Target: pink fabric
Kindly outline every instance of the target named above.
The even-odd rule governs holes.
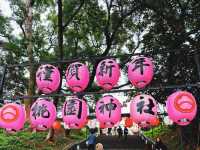
[[[133,120],[136,123],[141,127],[148,127],[150,124],[151,120],[156,118],[157,116],[157,104],[155,100],[152,96],[144,94],[139,95],[135,96],[131,102],[130,107],[130,113]]]
[[[113,88],[117,83],[119,79],[120,75],[120,68],[117,62],[112,59],[104,59],[106,60],[102,60],[98,65],[96,70],[96,74],[97,84],[101,87],[106,90],[109,90]]]
[[[57,67],[54,66],[49,64],[45,64],[47,65],[43,65],[39,67],[36,73],[36,83],[38,88],[42,93],[49,94],[56,91],[58,88],[60,84],[60,73]]]
[[[172,94],[167,98],[166,105],[167,110],[169,117],[171,120],[179,125],[183,125],[182,126],[190,124],[190,123],[194,118],[196,116],[197,110],[197,106],[196,101],[193,95],[190,93],[186,91],[178,91]]]
[[[66,72],[66,84],[72,91],[76,92],[80,92],[84,90],[85,90],[88,85],[89,81],[89,72],[88,67],[84,64],[77,62],[70,64],[67,69]]]
[[[47,99],[42,99],[40,98],[32,105],[30,115],[30,119],[32,126],[33,127],[39,130],[45,130],[51,127],[53,124],[56,118],[56,108],[52,102]]]
[[[100,123],[101,124],[105,125],[105,127],[113,127],[115,124],[121,120],[121,103],[114,97],[110,95],[108,95],[103,97],[99,100],[98,101],[96,105],[96,117],[97,119]]]
[[[142,57],[140,56],[131,61],[128,65],[128,78],[133,85],[138,88],[143,88],[148,85],[151,81],[153,77],[153,65],[152,61],[148,58],[146,57]]]
[[[1,108],[0,113],[0,126],[1,128],[5,128],[8,131],[12,130],[17,131],[18,131],[23,128],[25,121],[26,116],[24,107],[21,105],[13,103],[9,103],[7,104],[6,104]]]
[[[72,99],[65,101],[64,105],[63,106],[62,112],[63,120],[68,127],[71,128],[77,129],[82,127],[86,124],[87,120],[88,107],[85,101],[77,98],[72,98]]]

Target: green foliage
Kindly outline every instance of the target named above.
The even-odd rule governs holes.
[[[160,137],[165,134],[171,131],[171,129],[167,126],[160,125],[157,127],[153,128],[148,131],[145,131],[143,132],[146,137],[147,135],[147,137],[155,139],[156,137]]]
[[[17,149],[17,150],[21,149],[23,150],[28,149],[32,149],[30,148],[36,149],[36,145],[42,141],[43,141],[46,135],[46,133],[43,133],[31,134],[31,132],[20,132],[10,135],[6,135],[2,129],[0,131],[0,141],[1,139],[0,149],[7,149],[12,150]]]
[[[58,149],[62,149],[72,142],[78,141],[83,139],[84,137],[85,139],[85,135],[84,131],[76,132],[72,131],[72,134],[70,135],[70,139],[67,139],[63,137],[56,137],[55,141],[53,143],[49,143],[45,141],[46,135],[47,134],[46,132],[42,132],[32,133],[29,131],[22,131],[12,134],[8,134],[4,132],[1,128],[0,133],[0,141],[1,141],[0,145],[0,149],[3,150],[8,150],[6,149],[13,150],[25,150],[29,149],[36,150],[47,150]]]

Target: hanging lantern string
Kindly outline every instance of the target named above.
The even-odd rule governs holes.
[[[125,92],[138,91],[153,90],[168,89],[172,89],[187,88],[196,87],[200,87],[200,82],[196,82],[198,83],[191,84],[175,85],[160,86],[150,87],[150,86],[144,89],[128,88],[130,89],[121,89],[117,90],[105,91],[103,90],[91,92],[90,91],[88,92],[72,93],[66,94],[62,93],[43,95],[36,95],[30,96],[26,95],[22,96],[9,97],[5,97],[2,99],[11,100],[22,100],[22,99],[24,100],[32,98],[35,99],[41,97],[39,98],[54,97],[64,97],[68,96],[85,95],[90,95],[99,94],[116,93]]]
[[[127,58],[126,57],[142,55],[145,56],[150,56],[158,54],[165,54],[183,51],[187,51],[189,56],[196,54],[196,50],[190,50],[188,53],[188,49],[175,49],[171,50],[161,51],[157,52],[159,51],[154,52],[156,51],[151,51],[143,53],[124,54],[117,55],[111,56],[100,56],[96,55],[87,57],[88,56],[84,56],[80,58],[80,57],[72,59],[63,60],[47,61],[43,61],[32,63],[31,65],[37,66],[41,64],[66,64],[75,62],[80,61],[91,61],[91,62],[93,61],[111,58],[118,58],[123,57]],[[9,64],[8,63],[7,68],[20,67],[25,67],[30,65],[30,63],[28,61],[20,64]]]

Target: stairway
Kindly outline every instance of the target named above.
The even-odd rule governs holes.
[[[120,139],[116,136],[107,136],[103,135],[105,136],[99,136],[97,139],[97,143],[102,143],[104,147],[104,150],[144,150],[145,144],[141,139],[141,138],[135,135],[133,136],[128,136],[126,141],[124,138],[124,137]],[[86,144],[85,143],[81,143],[83,144],[80,144],[80,150],[87,150]]]

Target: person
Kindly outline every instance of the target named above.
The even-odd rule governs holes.
[[[158,136],[156,139],[155,145],[155,149],[158,150],[167,150],[166,144],[165,146],[164,144]]]
[[[124,127],[124,131],[125,141],[127,138],[128,132],[128,128],[126,127]]]
[[[96,138],[95,132],[92,130],[90,133],[90,134],[87,140],[88,148],[88,150],[95,150]]]
[[[121,126],[119,126],[117,130],[118,134],[118,137],[121,138],[122,136],[123,135]]]
[[[100,135],[103,135],[103,132],[101,128],[100,129]]]
[[[96,146],[96,150],[104,150],[103,145],[101,143],[97,143]]]
[[[112,132],[112,128],[108,128],[108,132],[107,133],[109,136],[112,135],[111,130]]]
[[[114,127],[114,131],[113,129],[114,135],[117,135],[117,127]]]

